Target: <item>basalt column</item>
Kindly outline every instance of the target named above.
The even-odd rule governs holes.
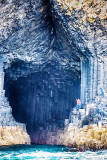
[[[11,113],[11,109],[7,100],[5,96],[5,90],[3,89],[4,85],[4,75],[3,62],[3,58],[4,57],[0,56],[0,125],[3,126],[8,125],[12,125],[9,119],[11,119],[11,115],[12,117]],[[14,124],[14,121],[13,122]]]
[[[92,75],[91,70],[91,63],[88,58],[84,57],[82,57],[81,60],[81,101],[83,105],[85,105],[90,102],[91,98],[91,89],[92,81],[91,80],[92,76],[91,73]]]
[[[11,112],[12,110],[10,106],[9,107],[9,103],[6,97],[5,97],[4,82],[4,73],[3,64],[3,60],[4,60],[2,56],[0,56],[0,125],[3,126],[9,125],[7,126],[11,125],[9,126],[16,125],[16,123],[12,116]]]
[[[12,109],[9,105],[9,103],[6,97],[5,98],[4,82],[4,60],[3,56],[0,56],[0,134],[1,132],[0,141],[0,146],[8,145],[21,144],[29,144],[30,142],[29,136],[27,134],[25,129],[25,125],[20,123],[17,123],[13,117],[12,114]],[[17,135],[18,133],[18,137]]]
[[[3,65],[3,59],[0,55],[0,108],[2,104],[3,90],[3,86],[4,78]]]

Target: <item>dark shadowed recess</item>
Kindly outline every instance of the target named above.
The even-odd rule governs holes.
[[[71,69],[65,70],[54,61],[52,61],[48,64],[40,71],[33,73],[30,74],[25,77],[21,77],[16,80],[14,80],[7,75],[5,77],[5,85],[6,97],[8,97],[10,105],[12,108],[12,113],[15,119],[20,122],[27,124],[28,128],[28,130],[33,129],[33,130],[38,128],[41,126],[45,128],[47,124],[56,123],[58,123],[59,127],[63,128],[64,122],[64,120],[69,118],[69,114],[72,108],[75,107],[77,98],[80,98],[80,78],[75,78],[75,71],[74,73]],[[15,62],[12,66],[12,68],[16,66]]]

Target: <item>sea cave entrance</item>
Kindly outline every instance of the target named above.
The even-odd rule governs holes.
[[[36,130],[40,129],[41,127],[45,129],[46,129],[48,125],[52,125],[54,124],[58,126],[56,127],[62,128],[64,127],[64,123],[65,119],[69,119],[69,115],[73,107],[75,107],[77,98],[80,98],[80,91],[81,81],[80,74],[82,73],[78,73],[78,74],[69,68],[69,69],[64,70],[64,67],[60,66],[57,62],[53,61],[51,61],[51,62],[47,64],[40,70],[36,72],[32,72],[27,75],[23,75],[21,78],[21,70],[19,63],[20,65],[21,63],[16,62],[11,65],[11,67],[6,70],[5,71],[5,84],[4,86],[6,93],[5,93],[8,98],[10,105],[12,108],[12,113],[17,122],[21,122],[26,124],[27,126],[28,131],[30,134]],[[20,75],[18,78],[17,76],[19,72],[20,69]],[[28,71],[24,70],[22,72],[25,73]]]

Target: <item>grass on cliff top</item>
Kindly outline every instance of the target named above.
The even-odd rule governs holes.
[[[79,10],[83,10],[85,13],[83,19],[84,21],[87,20],[90,22],[94,22],[96,18],[100,18],[101,22],[106,19],[107,19],[107,1],[105,0],[57,0],[62,9],[66,10],[67,11],[67,15],[71,16],[71,12],[74,10],[79,11]]]

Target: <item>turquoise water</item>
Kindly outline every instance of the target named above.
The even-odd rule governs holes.
[[[72,152],[69,148],[62,146],[58,146],[40,145],[33,145],[29,146],[16,146],[8,148],[0,148],[0,160],[32,160],[107,160],[107,150],[103,151],[98,151],[94,152],[90,151],[82,152]]]

